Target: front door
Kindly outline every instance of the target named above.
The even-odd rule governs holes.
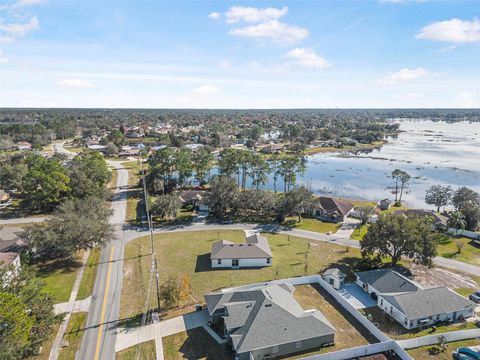
[[[239,260],[237,259],[232,259],[232,267],[237,268],[239,267]]]

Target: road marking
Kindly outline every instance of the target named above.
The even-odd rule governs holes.
[[[100,348],[102,336],[103,323],[104,319],[106,305],[108,293],[109,284],[111,271],[114,246],[112,246],[111,251],[108,271],[107,273],[107,277],[106,281],[105,290],[102,307],[99,327],[96,347],[94,360],[98,360],[100,351]]]

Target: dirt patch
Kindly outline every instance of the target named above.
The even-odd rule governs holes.
[[[446,286],[453,289],[456,288],[475,288],[478,286],[475,280],[469,276],[441,268],[428,268],[424,266],[411,263],[410,269],[416,281],[426,287],[441,286]]]

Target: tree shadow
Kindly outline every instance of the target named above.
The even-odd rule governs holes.
[[[63,259],[46,261],[41,263],[34,264],[38,267],[38,277],[46,277],[55,272],[60,273],[69,273],[76,270],[82,265],[81,261],[75,259],[69,258]]]

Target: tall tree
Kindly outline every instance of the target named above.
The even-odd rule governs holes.
[[[312,191],[305,187],[301,186],[286,193],[280,201],[277,209],[278,213],[278,220],[283,221],[287,215],[294,215],[298,217],[298,222],[301,222],[303,214],[307,214],[312,212],[314,207],[315,201]]]
[[[391,176],[394,180],[395,186],[394,194],[395,192],[395,203],[399,202],[398,201],[398,195],[399,183],[400,175],[402,171],[399,169],[394,169],[391,174]]]
[[[172,219],[176,217],[178,211],[181,207],[181,202],[177,193],[170,193],[170,194],[162,195],[156,198],[155,199],[152,206],[150,211],[153,216],[158,216],[162,219]]]
[[[440,208],[446,206],[450,203],[453,193],[451,186],[433,185],[426,191],[425,201],[427,204],[437,206],[437,212],[440,212]]]
[[[193,165],[195,172],[195,178],[201,185],[206,181],[207,175],[209,175],[211,168],[212,170],[214,158],[212,154],[212,151],[210,147],[204,146],[196,151],[193,156]]]
[[[391,258],[391,262],[394,266],[401,260],[403,256],[413,259],[424,265],[431,265],[431,260],[436,254],[438,242],[436,235],[431,231],[431,222],[428,218],[408,217],[402,215],[388,214],[386,215],[381,215],[375,223],[371,225],[361,244],[362,256],[368,256],[373,255],[379,258]]]
[[[213,219],[222,221],[230,215],[234,214],[236,209],[239,191],[234,179],[227,176],[215,176],[211,182],[211,188],[210,193],[207,198],[207,200],[209,207],[209,217],[213,218]]]
[[[166,147],[158,150],[149,158],[148,162],[151,168],[150,172],[151,176],[160,177],[164,186],[163,193],[167,193],[167,185],[168,181],[171,177],[175,169],[175,154],[173,148]]]
[[[230,148],[225,148],[220,152],[218,160],[218,164],[219,174],[228,176],[232,178],[235,174],[239,174],[239,153],[237,150]],[[240,181],[238,178],[238,183],[240,186]]]
[[[50,210],[60,203],[60,201],[68,195],[71,189],[69,186],[70,180],[63,165],[58,161],[54,159],[49,159],[39,155],[32,155],[27,158],[28,170],[24,182],[24,188],[27,201],[29,201],[35,209],[42,210]]]
[[[411,177],[407,172],[403,171],[402,170],[399,176],[400,186],[400,195],[398,199],[398,202],[401,204],[404,191],[408,186]]]
[[[447,220],[448,227],[455,229],[456,235],[458,234],[458,230],[462,229],[466,229],[465,228],[467,224],[465,219],[465,215],[461,212],[459,211],[455,211],[449,214],[448,222]]]
[[[94,195],[100,195],[110,180],[112,175],[102,155],[98,151],[84,150],[72,159],[68,166],[68,175],[70,179],[71,194],[78,198]]]
[[[192,151],[187,148],[181,148],[180,150],[176,151],[175,155],[175,169],[178,174],[178,180],[181,187],[187,185],[188,179],[192,176],[193,172]]]
[[[276,194],[277,192],[277,181],[280,174],[280,160],[277,153],[273,153],[271,157],[269,163],[273,178],[274,193]]]
[[[53,217],[42,224],[38,224],[27,229],[24,235],[28,241],[29,245],[29,251],[33,259],[44,260],[65,258],[73,256],[77,250],[91,248],[95,246],[100,246],[113,239],[113,229],[109,221],[111,214],[111,210],[103,199],[93,196],[82,199],[70,199],[61,204]]]
[[[286,157],[280,160],[279,172],[284,180],[284,192],[288,192],[292,186],[296,183],[296,174],[302,170],[302,164],[300,158],[296,157]]]
[[[251,177],[252,181],[252,186],[258,190],[260,186],[265,185],[268,181],[268,176],[270,169],[268,163],[264,160],[262,156],[258,154],[253,154],[251,160],[249,173]]]
[[[469,188],[465,187],[461,187],[454,192],[452,199],[452,205],[458,210],[460,210],[469,204],[476,206],[480,206],[480,194]]]

